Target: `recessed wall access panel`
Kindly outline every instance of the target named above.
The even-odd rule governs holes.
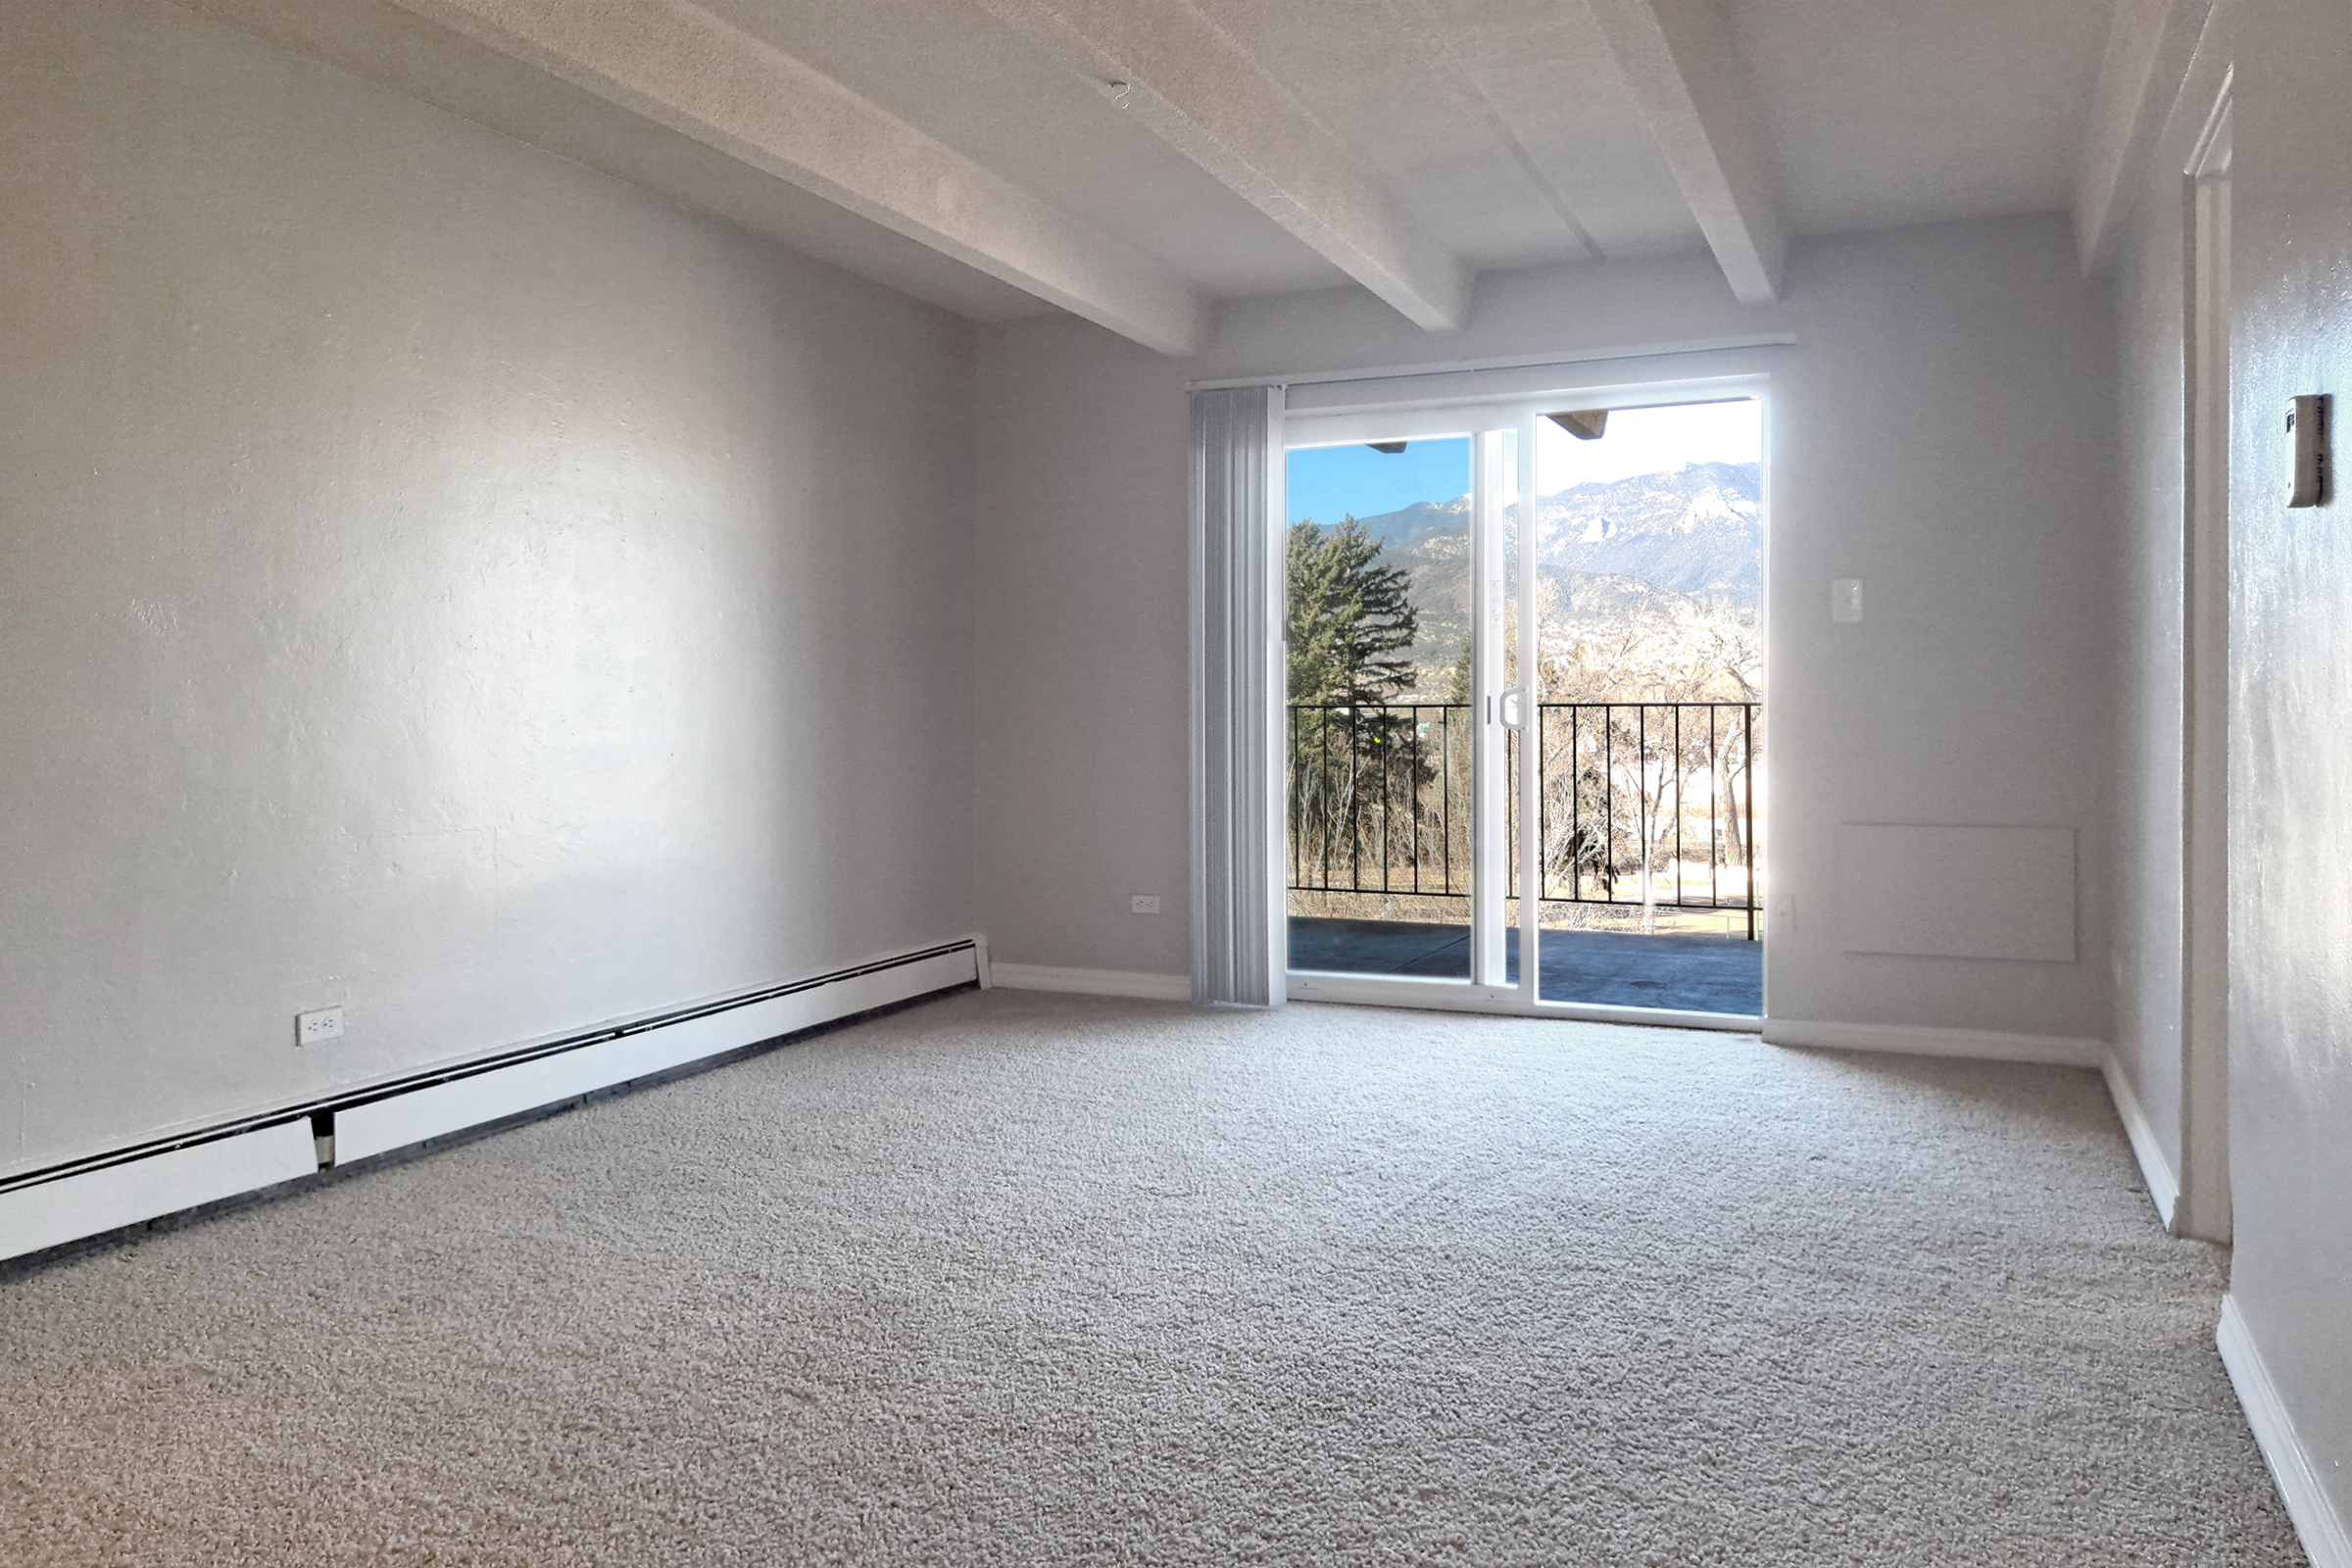
[[[2076,959],[2076,837],[2074,828],[1959,825],[1841,824],[1838,841],[1838,910],[1843,952],[1940,957],[2070,962]]]
[[[319,1168],[308,1118],[45,1179],[36,1184],[0,1193],[0,1257],[14,1257],[313,1174]]]

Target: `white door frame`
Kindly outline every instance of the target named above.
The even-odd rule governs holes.
[[[1746,373],[1694,379],[1563,388],[1493,402],[1449,401],[1287,417],[1283,449],[1381,440],[1471,437],[1473,469],[1473,621],[1482,634],[1474,640],[1473,700],[1476,723],[1473,775],[1478,813],[1500,796],[1490,785],[1504,765],[1504,697],[1518,696],[1531,738],[1540,726],[1526,693],[1505,693],[1502,680],[1504,433],[1517,433],[1517,493],[1532,498],[1537,487],[1535,425],[1545,410],[1656,407],[1732,398],[1754,398],[1761,407],[1769,455],[1772,409],[1767,375]],[[1544,1001],[1540,994],[1540,899],[1521,900],[1520,978],[1506,984],[1503,898],[1504,835],[1480,821],[1475,832],[1471,968],[1465,980],[1394,978],[1291,969],[1285,990],[1294,999],[1754,1032],[1763,1016]],[[1533,741],[1523,741],[1517,776],[1502,785],[1518,792],[1521,822],[1540,822],[1541,765]],[[1534,832],[1522,832],[1518,872],[1521,889],[1541,889],[1542,846]],[[1537,625],[1538,574],[1522,570],[1518,587],[1520,627]],[[1757,842],[1751,849],[1757,879],[1762,882],[1771,793],[1760,788]],[[1769,518],[1771,463],[1764,464],[1766,514]]]
[[[2189,227],[2186,352],[2181,752],[2181,830],[2180,1170],[2171,1226],[2176,1234],[2225,1242],[2232,1236],[2228,1129],[2229,854],[2228,841],[2230,571],[2230,83],[2227,76],[2185,170]]]

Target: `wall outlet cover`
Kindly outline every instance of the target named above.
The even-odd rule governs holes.
[[[1161,911],[1159,895],[1136,895],[1131,897],[1131,912],[1140,915],[1159,915]]]
[[[297,1017],[297,1045],[302,1046],[318,1044],[339,1038],[344,1034],[344,1008],[338,1005],[320,1009],[299,1013]]]

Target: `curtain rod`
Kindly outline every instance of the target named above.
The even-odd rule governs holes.
[[[1190,381],[1184,384],[1186,392],[1266,386],[1285,387],[1441,375],[1479,371],[1566,366],[1754,348],[1792,346],[1798,341],[1794,332],[1782,331],[1699,340],[1690,340],[1600,349],[1397,366],[1321,372]]]

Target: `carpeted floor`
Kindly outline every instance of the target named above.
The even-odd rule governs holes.
[[[2161,1235],[2097,1077],[2062,1069],[1786,1052],[1744,1037],[1302,1005],[1268,1016],[1001,992],[963,995],[716,1071],[0,1280],[0,1561],[45,1563],[956,1564],[2282,1564],[2302,1561],[2211,1345],[2225,1256]]]

